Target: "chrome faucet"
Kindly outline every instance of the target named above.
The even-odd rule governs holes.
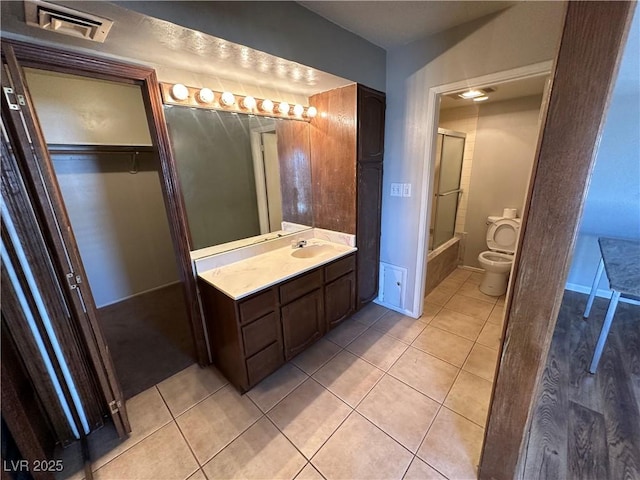
[[[296,240],[292,241],[291,245],[293,249],[306,247],[305,246],[307,245],[307,241],[303,239],[298,239],[300,240]]]

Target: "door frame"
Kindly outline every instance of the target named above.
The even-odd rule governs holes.
[[[441,85],[429,88],[427,96],[427,108],[428,122],[425,128],[428,133],[426,146],[425,167],[422,174],[422,184],[417,247],[416,276],[414,287],[414,302],[410,313],[417,318],[422,314],[426,284],[428,247],[429,243],[429,230],[433,204],[433,193],[430,189],[434,179],[437,135],[438,131],[440,96],[462,90],[472,85],[479,88],[538,76],[551,74],[553,61],[545,61],[530,65]]]
[[[568,2],[560,46],[553,71],[549,100],[545,105],[540,135],[523,216],[522,226],[512,273],[512,287],[506,297],[503,337],[496,373],[479,470],[479,479],[501,479],[523,478],[528,434],[540,384],[563,295],[587,190],[618,70],[635,8],[635,2]],[[577,91],[590,93],[581,96]]]
[[[17,41],[2,39],[3,44],[11,45],[20,65],[52,71],[86,76],[124,83],[140,85],[146,112],[153,147],[159,159],[161,168],[159,173],[164,200],[179,273],[185,297],[198,363],[203,366],[211,362],[205,335],[205,328],[198,300],[196,286],[190,254],[192,244],[182,195],[165,120],[158,79],[154,70],[148,67],[129,64],[56,48]]]

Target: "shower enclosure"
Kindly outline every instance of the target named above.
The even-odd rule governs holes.
[[[430,225],[429,251],[435,249],[454,237],[457,211],[460,197],[462,193],[460,186],[464,148],[466,137],[465,133],[442,129],[438,129],[434,170],[434,178],[432,188],[433,196]]]

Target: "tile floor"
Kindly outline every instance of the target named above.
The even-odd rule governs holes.
[[[130,437],[121,443],[110,428],[104,428],[89,437],[95,479],[199,479],[246,478],[279,479],[470,479],[476,476],[501,330],[504,300],[483,295],[477,288],[482,275],[458,268],[426,298],[424,315],[417,321],[372,303],[241,397],[215,369],[192,366],[129,400],[127,406],[133,431]],[[83,472],[69,460],[64,477],[83,478]],[[68,459],[78,454],[70,448],[63,453]]]

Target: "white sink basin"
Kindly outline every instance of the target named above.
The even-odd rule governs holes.
[[[298,258],[303,258],[303,259],[316,257],[333,249],[328,245],[310,245],[305,247],[295,249],[291,252],[291,256]]]

